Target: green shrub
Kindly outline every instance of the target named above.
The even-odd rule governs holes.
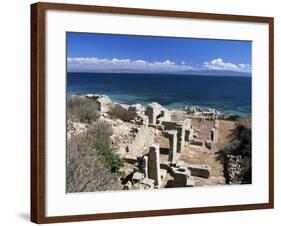
[[[129,121],[134,119],[136,116],[137,115],[133,112],[129,111],[120,105],[116,104],[118,105],[116,105],[110,109],[109,114],[111,117],[121,119],[122,121],[129,122]]]
[[[224,154],[241,155],[242,157],[251,156],[252,149],[251,146],[252,135],[251,122],[249,119],[240,119],[236,122],[236,126],[234,130],[232,130],[232,133],[230,137],[232,138],[231,143],[227,145],[226,146],[223,150]]]
[[[100,114],[99,113],[99,109],[98,104],[91,99],[88,99],[82,96],[67,96],[67,118],[73,120],[73,121],[84,122],[89,123],[95,121],[99,118]]]
[[[242,172],[241,176],[242,180],[242,183],[251,183],[251,178],[252,158],[252,144],[251,140],[252,135],[251,122],[249,119],[239,119],[237,122],[236,127],[232,132],[232,141],[221,150],[218,152],[219,154],[218,158],[222,160],[223,163],[226,163],[228,159],[227,156],[230,155],[238,156],[239,154],[242,158]],[[227,172],[227,169],[225,169],[225,172]],[[225,166],[228,164],[224,164]]]
[[[123,162],[120,158],[118,154],[114,153],[112,149],[110,147],[111,141],[110,137],[113,133],[112,127],[108,122],[101,120],[100,120],[96,122],[88,129],[87,134],[87,139],[91,140],[95,142],[95,148],[97,153],[104,158],[106,163],[107,163],[110,168],[112,173],[115,175],[119,175],[119,171],[122,166],[123,166]]]
[[[66,174],[66,192],[70,193],[73,192],[86,192],[101,191],[112,190],[116,189],[117,183],[117,178],[111,173],[111,169],[108,165],[104,158],[96,152],[95,147],[94,141],[88,139],[88,137],[83,133],[71,137],[67,142]]]
[[[96,143],[96,149],[97,153],[103,157],[110,168],[111,169],[111,173],[113,173],[113,175],[119,176],[121,175],[120,170],[122,166],[123,168],[123,161],[119,156],[118,154],[114,153],[112,149],[110,149],[110,148],[98,143],[97,145]]]
[[[71,136],[71,138],[67,140],[67,153],[66,176],[66,184],[67,192],[80,192],[93,191],[114,190],[117,185],[117,178],[120,174],[119,171],[123,164],[123,163],[119,156],[110,149],[110,144],[111,140],[110,137],[113,133],[111,125],[105,121],[100,120],[90,125],[86,132],[76,135]]]

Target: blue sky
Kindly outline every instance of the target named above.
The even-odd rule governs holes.
[[[222,70],[242,72],[251,72],[251,41],[245,41],[217,40],[164,37],[141,36],[125,35],[98,34],[84,33],[77,33],[67,32],[67,61],[68,71],[87,71],[110,72],[126,71],[149,72],[179,72],[189,70]]]

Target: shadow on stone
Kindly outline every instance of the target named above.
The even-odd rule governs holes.
[[[125,177],[120,178],[122,186],[123,185],[124,185],[129,181],[131,181],[134,173],[132,173],[130,174]]]
[[[160,154],[164,155],[168,155],[169,153],[169,148],[160,148]]]

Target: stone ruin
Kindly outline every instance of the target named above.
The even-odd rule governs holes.
[[[186,162],[182,161],[178,161],[176,165],[177,166],[182,168],[186,168],[190,170],[192,176],[195,176],[205,178],[209,178],[210,174],[210,170],[211,170],[209,166],[207,165],[203,165],[187,164]]]
[[[147,154],[137,157],[133,171],[128,172],[127,179],[124,185],[123,189],[146,189],[159,188],[167,186],[172,187],[191,187],[195,186],[194,176],[196,177],[209,178],[211,169],[208,165],[198,165],[192,164],[179,160],[183,152],[188,151],[188,144],[197,145],[211,149],[213,143],[218,142],[218,135],[219,121],[214,117],[210,117],[210,115],[218,115],[219,113],[213,110],[208,112],[198,109],[194,109],[188,113],[188,117],[183,120],[179,120],[173,121],[171,115],[170,111],[159,104],[154,102],[148,105],[146,108],[139,104],[131,105],[117,104],[135,115],[135,118],[130,121],[134,124],[134,129],[133,133],[134,140],[131,144],[125,143],[127,152],[133,150],[132,154],[137,153],[141,153],[148,148]],[[193,116],[199,117],[200,121],[212,118],[214,122],[213,127],[210,132],[210,140],[201,140],[197,138],[197,131],[192,125]],[[159,133],[169,141],[168,156],[168,160],[160,159],[160,149],[159,144],[154,143],[154,136],[148,136],[144,129],[149,129],[149,127],[156,128],[157,133]],[[92,99],[97,103],[101,112],[104,117],[109,113],[110,109],[116,105],[106,96],[88,94],[84,97]],[[143,149],[136,152],[137,148]],[[144,143],[139,141],[148,140]]]
[[[186,149],[186,143],[204,146],[211,148],[212,143],[217,142],[217,137],[218,121],[215,120],[211,133],[211,138],[207,141],[203,141],[196,139],[196,134],[194,129],[192,126],[192,119],[186,119],[182,121],[172,121],[170,111],[159,104],[155,102],[150,104],[145,108],[139,104],[131,105],[117,104],[121,107],[134,114],[135,118],[131,122],[138,126],[145,127],[151,127],[159,129],[164,137],[169,140],[168,160],[160,160],[160,149],[159,144],[150,144],[148,154],[138,157],[133,171],[130,176],[130,178],[125,184],[123,188],[126,189],[146,189],[159,188],[167,185],[167,181],[163,182],[164,181],[168,173],[173,180],[170,180],[169,187],[192,187],[196,185],[192,176],[207,178],[210,176],[210,167],[206,165],[191,165],[179,159],[181,155]],[[90,98],[94,100],[98,103],[101,113],[106,115],[115,104],[111,101],[109,97],[101,95],[86,95],[86,98]],[[194,115],[199,115],[200,109],[194,109]],[[207,113],[202,111],[200,116],[205,117]],[[142,140],[147,138],[141,137],[138,132],[135,136],[140,136]],[[129,150],[134,148],[129,146]],[[133,142],[134,146],[137,142]]]
[[[155,102],[153,102],[147,106],[145,114],[147,115],[149,119],[149,123],[153,125],[159,124],[163,121],[169,121],[171,120],[171,116],[169,111],[165,108],[159,104]]]
[[[94,94],[86,94],[85,97],[91,99],[92,99],[98,104],[100,112],[103,114],[104,114],[108,113],[113,105],[112,101],[111,100],[108,96],[104,95]]]
[[[148,177],[149,178],[154,180],[154,184],[157,188],[158,187],[161,185],[160,166],[160,160],[159,145],[155,144],[151,146],[150,147],[148,155],[147,173]]]
[[[196,129],[192,129],[188,131],[187,129],[186,133],[188,133],[184,136],[186,136],[186,139],[185,140],[190,142],[193,145],[201,146],[206,148],[210,150],[212,149],[213,144],[218,142],[218,136],[219,120],[215,119],[213,125],[213,126],[210,131],[210,138],[206,140],[198,139],[198,136],[196,132],[200,132],[200,130]],[[192,134],[191,135],[191,136],[189,135],[188,139],[187,137],[187,134]]]
[[[210,134],[210,139],[211,140],[207,141],[207,145],[205,146],[210,146],[211,148],[212,143],[214,143],[218,142],[218,132],[219,124],[219,120],[214,120],[213,128],[211,129]]]
[[[218,141],[218,130],[217,129],[213,127],[211,130],[211,141],[214,143]]]
[[[94,94],[86,94],[85,97],[91,99],[92,99],[97,103],[99,107],[99,111],[104,115],[108,114],[111,108],[117,105],[126,110],[136,115],[132,122],[138,125],[143,125],[147,127],[148,127],[149,123],[149,118],[146,114],[146,109],[140,104],[129,105],[116,103],[113,103],[109,97],[104,95]]]
[[[195,182],[193,176],[205,178],[209,178],[211,169],[208,165],[201,165],[189,164],[179,159],[181,155],[184,151],[188,151],[186,147],[186,143],[195,144],[199,144],[208,148],[211,148],[212,143],[217,139],[217,126],[212,129],[214,137],[207,141],[201,141],[194,138],[194,130],[191,119],[187,119],[183,121],[172,121],[169,111],[157,103],[153,103],[148,105],[146,110],[142,110],[138,112],[138,115],[144,115],[148,117],[149,126],[161,129],[163,137],[167,138],[169,142],[168,156],[168,160],[160,160],[160,149],[159,144],[153,144],[149,147],[149,151],[146,155],[139,157],[135,165],[136,166],[132,175],[132,180],[127,182],[123,189],[142,189],[159,188],[164,186],[175,187],[191,187],[195,186]],[[173,180],[164,181],[168,173]]]
[[[139,159],[136,163],[136,167],[132,175],[132,180],[127,182],[124,187],[124,189],[144,189],[159,188],[166,185],[162,183],[168,172],[173,179],[168,182],[170,182],[169,187],[195,187],[195,182],[193,176],[205,178],[209,178],[211,169],[208,165],[199,165],[189,164],[181,160],[173,163],[172,160],[164,161],[160,161],[160,149],[158,143],[150,146],[148,154]]]
[[[174,178],[173,185],[176,187],[194,187],[195,185],[195,183],[192,176],[191,177],[191,172],[188,168],[184,167],[171,167],[171,174]]]
[[[138,104],[134,104],[136,105],[131,105],[128,107],[128,111],[136,115],[134,120],[133,121],[134,123],[138,125],[142,125],[146,127],[148,127],[149,123],[149,118],[146,114],[145,116],[145,109],[142,105]]]
[[[192,107],[191,107],[187,107],[184,109],[187,114],[194,117],[199,119],[200,121],[211,120],[215,120],[222,116],[222,115],[218,110],[211,108]]]
[[[177,131],[175,130],[172,130],[165,132],[164,136],[168,138],[169,140],[170,147],[169,150],[169,156],[168,160],[173,164],[175,164],[176,163],[178,147],[177,135]]]

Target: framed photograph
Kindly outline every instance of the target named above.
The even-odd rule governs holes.
[[[31,222],[46,223],[170,215],[274,208],[273,111],[273,18],[265,17],[127,8],[47,3],[31,4],[31,218]]]

